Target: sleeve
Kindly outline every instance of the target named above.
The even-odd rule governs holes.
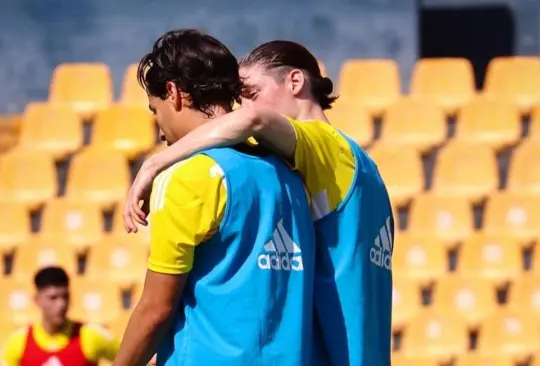
[[[120,344],[118,340],[114,338],[108,330],[97,324],[90,324],[84,326],[81,330],[81,337],[82,347],[86,357],[91,361],[96,362],[96,363],[101,360],[113,361],[118,351]]]
[[[224,184],[222,171],[214,161],[205,155],[197,155],[187,160],[177,164],[162,173],[155,179],[150,202],[150,233],[151,239],[148,269],[155,272],[169,274],[182,274],[187,273],[192,269],[195,247],[213,235],[219,227],[225,209],[226,199],[226,189]]]
[[[19,366],[20,361],[24,350],[26,334],[26,328],[18,331],[13,334],[9,339],[7,343],[2,351],[2,356],[0,364],[2,366]]]

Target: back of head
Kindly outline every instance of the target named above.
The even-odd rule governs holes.
[[[69,287],[69,278],[66,272],[62,268],[53,266],[51,267],[46,267],[40,270],[35,274],[34,281],[35,286],[38,291],[42,290],[49,287]]]
[[[213,106],[219,105],[230,109],[241,92],[241,84],[238,72],[237,60],[227,47],[213,37],[200,31],[192,29],[180,29],[167,32],[156,41],[152,50],[141,59],[138,69],[138,80],[149,95],[165,99],[167,95],[167,82],[174,82],[180,91],[189,94],[193,108],[210,115]]]
[[[330,79],[321,75],[321,71],[317,60],[313,54],[305,47],[295,42],[284,40],[275,40],[258,46],[245,57],[240,60],[240,67],[249,67],[257,65],[262,66],[265,70],[275,72],[275,76],[283,78],[289,72],[294,69],[301,69],[310,83],[310,90],[313,97],[321,107],[323,109],[330,109],[332,103],[338,98],[330,96],[333,91],[333,84]]]

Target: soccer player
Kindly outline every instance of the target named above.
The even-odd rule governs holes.
[[[4,349],[3,366],[88,366],[95,365],[101,360],[113,361],[119,345],[106,330],[99,326],[76,322],[66,318],[69,306],[69,279],[65,271],[58,267],[49,267],[39,270],[34,279],[36,290],[35,302],[42,312],[42,321],[15,332]]]
[[[389,197],[376,165],[354,141],[330,125],[324,113],[336,98],[330,97],[333,87],[331,80],[322,76],[315,57],[304,46],[288,41],[273,41],[260,45],[240,61],[240,73],[246,84],[241,108],[193,131],[175,144],[145,162],[132,186],[124,214],[127,231],[136,230],[135,221],[145,224],[145,213],[137,205],[153,178],[160,170],[200,149],[234,144],[252,136],[288,160],[303,176],[312,200],[312,210],[316,228],[317,256],[315,295],[316,318],[332,365],[389,365],[391,352],[391,307],[392,287],[391,256],[393,248],[394,225]]]
[[[157,365],[241,365],[310,365],[312,334],[314,263],[315,248],[313,223],[310,216],[309,205],[301,177],[290,170],[283,161],[259,148],[240,143],[231,148],[204,150],[174,165],[157,176],[150,201],[151,223],[150,257],[142,296],[129,321],[115,365],[120,366],[140,365],[147,362],[157,349]],[[193,30],[175,30],[167,33],[158,39],[151,52],[144,56],[139,65],[139,80],[148,93],[149,107],[168,143],[173,143],[194,129],[230,112],[241,91],[237,60],[225,46],[209,35]]]

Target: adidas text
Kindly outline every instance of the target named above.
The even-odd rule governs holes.
[[[278,270],[283,270],[290,271],[288,270],[301,271],[304,269],[303,267],[302,256],[293,256],[286,253],[278,253],[274,254],[262,254],[258,256],[258,264],[259,268],[267,270],[271,269]]]
[[[375,265],[379,267],[384,268],[391,271],[392,258],[393,242],[391,227],[391,219],[392,218],[388,217],[385,224],[379,231],[379,235],[375,238],[374,243],[370,250],[370,261]]]
[[[301,254],[301,250],[284,228],[282,219],[277,224],[277,228],[273,231],[271,240],[264,245],[264,250],[268,253],[260,254],[257,259],[259,268],[265,270],[303,271],[304,270],[302,258]]]

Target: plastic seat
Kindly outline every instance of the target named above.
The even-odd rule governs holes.
[[[536,57],[495,57],[489,64],[486,73],[486,77],[484,89],[485,93],[496,98],[505,99],[518,106],[522,113],[527,113],[536,105],[540,103],[540,58]]]
[[[528,273],[516,279],[510,288],[509,297],[509,306],[516,311],[522,311],[526,314],[535,316],[537,324],[540,319],[540,273],[537,272],[533,274]]]
[[[30,238],[30,216],[23,204],[19,203],[0,202],[0,217],[2,218],[0,221],[0,252],[4,250],[10,250],[23,244]]]
[[[124,75],[122,89],[121,93],[120,102],[125,105],[133,106],[142,108],[146,110],[148,109],[148,97],[146,92],[142,86],[138,83],[137,74],[138,64],[130,64],[126,70]]]
[[[510,164],[508,175],[508,183],[507,190],[518,193],[528,193],[536,195],[540,195],[540,169],[536,169],[531,167],[532,162],[540,161],[540,145],[537,141],[531,140],[523,143],[514,150]]]
[[[402,353],[394,352],[392,354],[391,366],[396,366],[440,366],[440,364],[436,358],[431,358],[417,357],[419,356],[413,357],[408,357]]]
[[[155,141],[153,120],[151,115],[141,108],[122,105],[118,104],[99,112],[95,117],[92,144],[96,147],[118,151],[131,160],[138,158],[142,154],[150,150],[153,146]]]
[[[447,268],[446,257],[446,250],[440,238],[421,236],[401,232],[396,236],[392,260],[392,269],[394,274],[398,277],[411,278],[423,284],[427,284],[439,278],[445,274]]]
[[[540,106],[534,108],[532,112],[529,129],[528,138],[530,140],[534,140],[538,142],[540,139]]]
[[[464,58],[432,58],[428,59],[421,59],[416,62],[411,81],[411,94],[414,96],[420,96],[428,99],[439,105],[449,114],[455,114],[460,108],[468,103],[475,94],[474,75],[473,69],[470,61]]]
[[[70,244],[80,248],[86,248],[95,244],[102,240],[104,232],[102,213],[97,205],[85,201],[64,199],[51,200],[46,206],[42,215],[42,221],[40,235],[45,238],[52,236],[61,237]]]
[[[485,232],[494,236],[505,234],[517,238],[522,245],[527,245],[538,238],[540,234],[540,197],[531,195],[506,192],[501,192],[490,197],[485,207],[484,224],[483,228]]]
[[[29,281],[21,281],[10,277],[4,278],[0,281],[0,292],[3,296],[0,296],[0,314],[8,314],[12,323],[16,326],[21,326],[29,324],[39,319],[39,314],[33,302],[34,289],[32,283]]]
[[[477,233],[468,238],[460,248],[459,263],[458,267],[460,273],[470,276],[481,276],[497,284],[502,284],[515,279],[521,274],[523,266],[522,253],[518,240],[509,236],[497,235],[488,235],[484,233]]]
[[[103,209],[110,209],[116,204],[122,201],[125,197],[129,188],[130,176],[129,168],[126,159],[119,153],[111,150],[93,149],[87,149],[75,156],[72,162],[68,177],[67,188],[67,197],[78,200],[84,200],[96,203]]]
[[[483,323],[479,334],[478,347],[479,352],[485,355],[503,355],[516,357],[516,359],[523,359],[538,349],[538,341],[540,337],[540,332],[536,323],[531,321],[525,314],[518,310],[506,308],[500,308],[490,317]]]
[[[491,194],[497,191],[498,185],[498,175],[496,159],[492,151],[489,147],[480,145],[453,141],[446,146],[439,154],[434,171],[433,182],[433,191],[447,195],[465,197],[475,203],[479,202]]]
[[[31,150],[35,150],[49,154],[58,160],[65,159],[68,155],[73,153],[81,147],[83,143],[83,132],[81,122],[78,116],[72,109],[65,105],[42,103],[28,103],[25,110],[19,145],[20,149]]]
[[[483,355],[475,353],[467,353],[459,356],[456,360],[453,365],[456,366],[516,366],[516,364],[512,357],[507,357]]]
[[[399,100],[388,108],[382,126],[382,131],[381,142],[387,144],[399,146],[404,149],[414,149],[423,153],[443,143],[446,137],[446,120],[442,109],[434,104],[426,101],[420,98],[413,98],[407,97]]]
[[[442,313],[456,313],[466,321],[467,325],[472,326],[477,326],[497,309],[497,300],[495,288],[487,279],[473,276],[464,276],[457,274],[454,274],[443,277],[437,282],[433,296],[433,307]]]
[[[461,198],[448,196],[443,196],[431,193],[426,193],[415,198],[412,204],[409,216],[409,232],[417,235],[434,236],[439,238],[443,241],[445,245],[453,245],[463,240],[471,235],[474,230],[472,209],[468,202],[465,198]]]
[[[87,322],[105,325],[113,324],[123,310],[122,301],[122,295],[120,289],[111,283],[104,284],[103,280],[91,279],[81,277],[72,279],[72,285],[70,286],[72,303],[70,315],[75,319],[83,319]]]
[[[412,356],[421,355],[425,357],[435,358],[444,362],[466,351],[468,347],[468,343],[466,327],[464,320],[454,313],[439,313],[432,309],[419,313],[409,324],[406,328],[404,334],[404,351],[407,356]]]
[[[376,163],[385,182],[388,190],[393,202],[399,205],[406,204],[411,198],[423,191],[424,185],[424,177],[421,160],[417,153],[413,150],[407,150],[397,146],[391,146],[384,144],[378,144],[369,150],[369,154]]]
[[[0,156],[0,202],[12,201],[24,203],[30,210],[34,210],[56,195],[57,191],[57,183],[54,162],[51,156],[43,153],[15,150]]]
[[[374,127],[372,122],[364,107],[358,103],[343,101],[338,99],[330,110],[324,111],[327,117],[333,126],[339,129],[345,133],[360,145],[364,147],[368,145],[372,140],[374,132]]]
[[[517,142],[520,138],[521,134],[521,124],[518,110],[516,106],[506,101],[486,98],[487,97],[476,97],[468,104],[463,107],[458,120],[456,138],[460,141],[471,143],[486,145],[496,150],[499,150]]]
[[[395,61],[388,59],[373,59],[371,60],[347,60],[342,66],[339,78],[339,94],[341,98],[354,101],[363,105],[372,116],[381,116],[387,108],[398,99],[401,93],[399,70]]]
[[[109,68],[107,65],[99,63],[65,63],[56,67],[52,76],[49,93],[49,102],[57,104],[67,104],[78,113],[81,118],[86,119],[91,118],[96,112],[109,106],[113,99],[113,87]]]
[[[393,283],[392,312],[392,321],[394,329],[400,329],[412,319],[421,309],[421,303],[420,290],[415,281],[408,278],[395,276]]]
[[[148,259],[148,248],[144,246],[119,240],[117,237],[109,237],[99,244],[93,247],[89,253],[87,265],[87,276],[91,276],[98,278],[107,279],[107,281],[115,282],[123,286],[131,286],[144,280]]]
[[[131,315],[131,311],[125,310],[126,311],[121,311],[117,317],[111,324],[110,328],[112,333],[115,338],[115,339],[122,340],[125,331],[129,320]]]

